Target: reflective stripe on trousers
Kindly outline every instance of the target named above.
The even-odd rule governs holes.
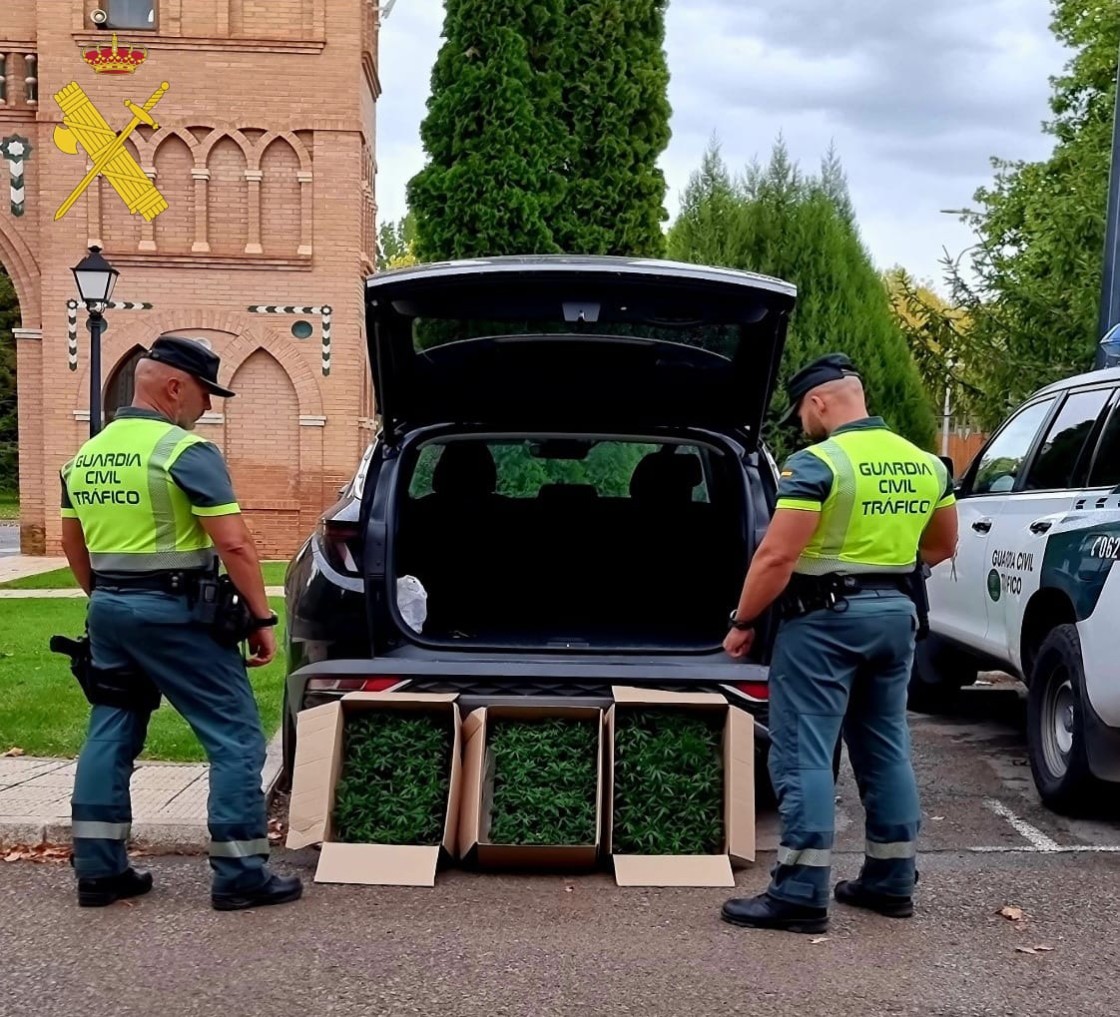
[[[127,842],[131,834],[131,823],[125,822],[117,823],[87,820],[73,820],[72,825],[72,837],[76,839],[101,839]]]
[[[252,840],[232,841],[210,841],[209,851],[210,857],[239,859],[262,855],[267,857],[270,853],[270,843],[267,837]]]

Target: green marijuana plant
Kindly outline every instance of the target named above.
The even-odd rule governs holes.
[[[392,711],[372,711],[346,720],[342,773],[336,789],[334,820],[337,840],[342,842],[437,846],[442,839],[446,815],[454,740],[450,716],[405,714]]]
[[[597,739],[599,730],[594,722],[553,719],[515,721],[498,720],[491,726],[488,746],[494,762],[494,784],[489,842],[524,845],[587,845],[595,842],[598,769]]]
[[[613,853],[627,854],[715,854],[723,851],[723,766],[721,752],[722,717],[693,714],[677,710],[644,708],[617,710],[614,755]]]

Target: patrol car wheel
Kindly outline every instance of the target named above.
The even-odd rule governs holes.
[[[1074,624],[1055,627],[1042,644],[1031,674],[1028,692],[1028,751],[1033,777],[1043,803],[1057,812],[1075,813],[1083,807],[1096,783],[1089,768],[1085,747],[1082,702],[1084,671],[1079,638]]]

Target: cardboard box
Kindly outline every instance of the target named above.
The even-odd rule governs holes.
[[[604,827],[606,852],[612,860],[617,886],[683,886],[730,887],[735,886],[732,865],[754,862],[755,852],[754,724],[749,714],[729,704],[721,695],[709,693],[675,693],[615,686],[612,691],[615,702],[608,710],[605,720],[607,746],[607,789]],[[613,853],[614,785],[614,738],[618,720],[624,711],[644,707],[670,707],[674,709],[717,713],[724,717],[722,741],[724,853],[709,855],[625,855]]]
[[[463,780],[459,829],[459,857],[486,868],[553,870],[590,869],[597,865],[601,841],[604,768],[603,712],[600,708],[509,706],[478,708],[463,721]],[[596,790],[596,826],[594,843],[581,845],[526,845],[496,844],[489,841],[494,781],[494,761],[488,745],[488,731],[490,723],[497,719],[532,720],[551,718],[588,721],[597,725]]]
[[[461,778],[461,724],[456,695],[354,692],[337,701],[300,712],[297,719],[297,741],[286,847],[299,848],[321,842],[322,846],[314,881],[379,885],[433,886],[440,859],[453,856],[456,840]],[[454,731],[449,789],[442,846],[340,843],[334,840],[333,818],[336,788],[343,764],[344,730],[347,718],[372,710],[390,710],[413,713],[444,712]]]

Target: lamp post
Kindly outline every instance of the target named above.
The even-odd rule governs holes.
[[[90,361],[90,437],[95,436],[101,428],[101,358],[100,341],[104,326],[103,312],[110,302],[119,272],[100,254],[101,247],[91,246],[88,255],[72,270],[80,296],[88,311],[87,327],[91,334]]]

